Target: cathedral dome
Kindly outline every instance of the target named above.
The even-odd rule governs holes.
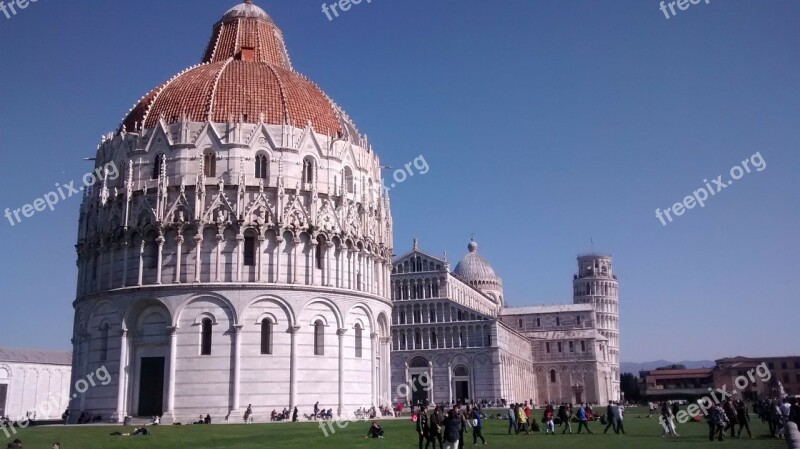
[[[301,128],[309,124],[318,132],[357,143],[360,138],[356,127],[344,112],[320,88],[303,76],[293,70],[281,31],[266,12],[248,0],[229,10],[215,26],[201,63],[182,72],[145,95],[131,110],[121,125],[128,133],[153,128],[163,118],[168,124],[183,120],[198,122],[210,121],[219,123],[232,121],[246,123],[286,124]]]
[[[490,265],[478,252],[478,245],[473,239],[468,245],[468,253],[460,260],[455,269],[454,273],[468,283],[479,289],[486,289],[496,288],[500,286],[502,282]]]

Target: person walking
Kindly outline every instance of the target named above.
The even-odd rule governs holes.
[[[292,422],[297,422],[298,420],[298,409],[295,405],[294,410],[292,416]]]
[[[572,434],[571,421],[573,415],[572,412],[572,404],[562,404],[559,410],[559,418],[562,422],[564,426],[564,430],[562,432],[564,435],[568,430],[570,435]]]
[[[517,408],[517,422],[518,426],[517,431],[517,435],[523,428],[528,436],[530,435],[530,431],[527,424],[527,420],[524,409],[520,404]]]
[[[423,442],[425,442],[425,448],[427,449],[430,444],[430,439],[429,435],[430,431],[429,426],[429,420],[426,407],[422,406],[419,413],[417,417],[416,428],[419,438],[419,449],[423,449]]]
[[[614,415],[614,419],[616,426],[615,432],[618,434],[621,432],[624,436],[625,433],[623,424],[624,418],[624,406],[620,405],[619,403],[615,403],[613,410]]]
[[[509,407],[507,414],[507,418],[509,422],[509,426],[508,433],[510,436],[512,431],[516,429],[516,416],[515,407],[512,403]]]
[[[461,424],[461,419],[454,410],[450,410],[444,421],[444,445],[441,449],[458,449],[459,441],[459,434],[462,423]]]
[[[728,423],[725,431],[730,430],[730,437],[735,439],[736,435],[736,426],[738,423],[737,414],[731,400],[726,400],[723,405],[723,409],[726,415]]]
[[[477,407],[473,408],[472,416],[473,438],[473,445],[477,445],[478,438],[480,438],[483,445],[486,445],[486,442],[482,434],[482,415],[481,410]]]
[[[463,449],[465,442],[464,433],[468,431],[469,424],[464,412],[461,408],[460,404],[456,404],[454,408],[454,412],[455,412],[460,421],[459,434],[459,442],[458,449]]]
[[[443,447],[443,440],[442,436],[443,424],[444,420],[440,407],[436,406],[433,413],[430,418],[429,423],[429,439],[433,446],[433,449],[436,449],[436,444],[438,440],[440,449]]]
[[[609,403],[607,406],[607,411],[606,415],[607,423],[603,433],[606,434],[610,427],[616,433],[618,433],[616,424],[615,420],[614,405],[614,401],[609,401]]]
[[[736,403],[735,407],[737,420],[739,425],[739,429],[737,437],[740,438],[743,430],[746,429],[748,436],[752,439],[751,431],[749,427],[750,417],[746,406],[743,400],[739,399]]]
[[[546,426],[546,434],[551,434],[549,433],[555,434],[554,419],[554,410],[552,405],[548,404],[544,412],[544,418]]]
[[[585,427],[587,432],[592,435],[592,433],[588,426],[588,421],[586,411],[584,404],[580,404],[577,410],[577,418],[579,423],[578,426],[577,434],[580,434],[583,427]]]
[[[661,409],[661,414],[659,419],[662,425],[662,438],[666,435],[672,437],[677,437],[678,435],[675,429],[672,415],[671,410],[667,402],[663,402]]]
[[[723,408],[718,403],[711,411],[708,417],[710,430],[709,435],[709,440],[714,442],[715,436],[720,441],[724,440],[725,429],[728,423],[726,414]]]

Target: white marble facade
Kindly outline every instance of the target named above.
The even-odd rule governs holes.
[[[71,370],[70,362],[71,356],[69,352],[0,348],[0,416],[6,416],[15,421],[22,421],[27,418],[38,420],[59,420],[69,401]]]
[[[576,292],[573,304],[512,308],[505,304],[502,281],[478,252],[477,242],[470,242],[467,253],[452,271],[445,257],[433,256],[420,250],[416,241],[411,251],[395,259],[391,287],[394,308],[392,316],[392,381],[395,400],[410,404],[463,402],[478,400],[541,403],[547,402],[600,403],[619,398],[618,327],[613,328],[609,334],[598,319],[602,312],[609,313],[613,304],[614,318],[618,317],[616,294],[616,279],[611,272],[611,259],[607,256],[579,256],[579,274],[575,276]],[[599,289],[588,294],[580,288],[590,282],[613,282],[614,290],[603,290],[605,301],[598,301]],[[588,267],[595,260],[604,262],[596,277]],[[406,394],[401,385],[408,385],[412,394]]]
[[[271,411],[298,406],[300,415],[310,414],[315,403],[344,417],[361,407],[389,405],[389,345],[392,224],[388,194],[382,189],[380,159],[343,111],[310,81],[293,71],[279,30],[264,11],[248,1],[230,10],[214,27],[214,36],[202,64],[186,70],[141,99],[117,131],[104,136],[95,154],[99,182],[86,191],[81,208],[77,249],[78,276],[73,341],[73,379],[78,379],[105,364],[114,379],[109,385],[91,389],[72,402],[75,417],[84,411],[120,422],[126,416],[164,415],[164,420],[190,421],[207,412],[215,420],[238,420],[249,403],[259,421],[268,420]]]

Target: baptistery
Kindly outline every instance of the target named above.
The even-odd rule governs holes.
[[[83,195],[76,248],[78,271],[73,340],[73,380],[85,379],[104,365],[114,381],[72,393],[72,418],[77,419],[82,413],[105,420],[161,415],[164,421],[189,421],[208,414],[215,420],[239,421],[249,404],[257,421],[270,420],[272,413],[297,408],[301,417],[312,414],[315,405],[344,417],[363,407],[387,405],[391,396],[389,366],[391,299],[392,220],[388,196],[382,188],[380,160],[348,115],[315,84],[293,69],[281,31],[263,9],[247,1],[227,11],[215,25],[202,60],[146,93],[125,116],[117,130],[104,136],[97,149],[95,167],[101,179]]]

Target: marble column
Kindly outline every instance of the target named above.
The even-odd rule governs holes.
[[[449,395],[448,404],[452,404],[453,402],[453,375],[452,364],[448,362],[448,389]]]
[[[157,245],[158,243],[157,267],[157,276],[156,283],[160,285],[162,282],[163,258],[163,251],[165,240],[163,236],[159,236],[156,240]]]
[[[176,284],[181,283],[181,278],[182,256],[182,246],[184,242],[184,238],[181,234],[176,237],[177,250],[176,253],[176,266],[175,277],[174,281]]]
[[[411,380],[409,374],[409,368],[407,360],[404,365],[404,383],[406,395],[405,400],[406,404],[410,406],[412,400],[411,393]]]
[[[264,242],[266,241],[266,237],[260,234],[258,237],[257,254],[257,273],[256,282],[263,282],[263,256]]]
[[[292,326],[289,328],[291,344],[290,363],[290,405],[289,410],[291,414],[297,405],[296,399],[297,393],[297,335],[300,330],[300,326]]]
[[[123,242],[123,268],[121,286],[123,288],[127,286],[128,267],[129,261],[128,263],[130,241],[126,239]]]
[[[233,395],[232,412],[238,411],[240,408],[240,396],[241,374],[241,348],[242,332],[243,325],[238,324],[233,326],[233,339],[234,349],[233,372]]]
[[[220,274],[221,276],[221,255],[222,245],[224,238],[222,234],[216,234],[216,255],[215,278],[215,282],[221,282]]]
[[[195,246],[195,276],[194,283],[201,283],[201,253],[203,240],[202,233],[203,229],[199,228],[194,238]],[[208,269],[210,270],[210,266]]]
[[[236,272],[235,281],[238,282],[242,282],[243,253],[244,240],[244,236],[241,234],[236,234]]]
[[[167,410],[166,414],[174,420],[175,392],[177,360],[177,334],[178,326],[172,326],[167,328],[169,333],[170,339],[169,366],[169,374],[168,385]]]
[[[339,362],[338,369],[338,407],[337,416],[341,417],[342,415],[344,404],[344,337],[347,331],[348,330],[344,328],[337,329],[339,354],[338,355]]]
[[[371,393],[372,401],[372,406],[375,407],[377,406],[376,401],[376,397],[379,395],[378,390],[376,374],[376,369],[378,369],[378,364],[380,359],[378,358],[377,353],[380,349],[376,346],[378,333],[371,333],[370,336],[371,365],[371,375],[372,395]]]
[[[120,355],[118,375],[117,405],[115,418],[116,422],[120,423],[124,421],[125,413],[125,394],[127,379],[127,345],[127,330],[122,328],[120,336]]]

